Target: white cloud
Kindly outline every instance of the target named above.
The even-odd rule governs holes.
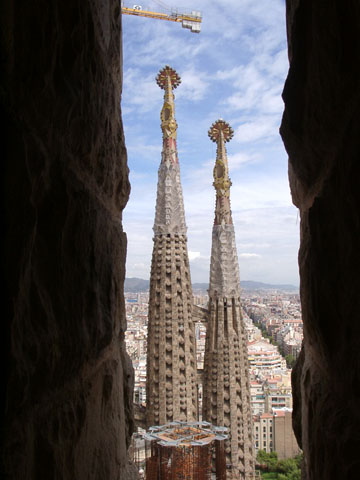
[[[140,154],[144,157],[148,157],[158,164],[161,152],[162,145],[158,144],[157,145],[153,145],[146,141],[146,139],[139,136],[137,143],[131,143],[127,148],[128,153],[133,154]]]
[[[200,258],[200,252],[188,251],[189,260],[192,261],[198,258]]]
[[[135,65],[141,65],[142,69],[151,66],[159,67],[169,63],[178,62],[180,53],[185,56],[189,60],[200,54],[201,50],[207,47],[206,39],[198,38],[188,30],[182,29],[180,24],[152,19],[127,16],[123,18],[124,42],[126,49],[124,52],[124,59]]]
[[[239,258],[244,259],[251,259],[255,258],[256,259],[260,259],[261,257],[261,255],[253,253],[241,253],[239,256]]]
[[[256,243],[252,242],[248,243],[243,243],[239,242],[238,245],[239,249],[257,248],[258,249],[266,249],[272,246],[268,243],[260,243],[262,242]]]
[[[246,143],[253,142],[261,140],[267,140],[279,135],[278,133],[279,125],[279,119],[275,116],[269,116],[263,117],[259,117],[254,120],[246,122],[239,126],[235,131],[234,140],[240,143]]]
[[[232,172],[242,167],[243,165],[256,162],[260,159],[260,155],[256,153],[255,153],[236,152],[238,153],[228,155],[228,161],[230,172]]]
[[[209,87],[209,83],[205,79],[206,75],[200,72],[196,72],[192,69],[181,72],[181,87],[176,93],[176,99],[186,98],[193,101],[197,101],[203,99]]]
[[[156,83],[153,75],[147,74],[145,77],[143,72],[138,68],[128,68],[124,70],[123,89],[127,101],[125,113],[127,114],[134,111],[135,107],[137,113],[145,112],[151,110],[161,102],[162,95],[161,90]]]

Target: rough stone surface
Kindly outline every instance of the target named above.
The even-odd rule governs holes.
[[[174,70],[167,66],[157,76],[158,85],[165,90],[163,107],[161,113],[161,125],[163,133],[163,146],[161,162],[159,169],[154,231],[154,241],[150,282],[147,349],[146,416],[146,426],[165,424],[172,421],[196,421],[198,413],[196,350],[194,324],[192,317],[192,305],[193,299],[187,245],[185,218],[176,141],[176,123],[173,90],[180,82],[180,78]]]
[[[209,290],[209,306],[204,363],[203,398],[203,418],[216,425],[228,427],[229,431],[229,439],[225,441],[226,463],[231,466],[226,475],[230,479],[249,480],[253,478],[255,466],[253,446],[253,427],[250,401],[249,370],[246,332],[241,313],[240,294],[240,279],[234,229],[230,205],[230,190],[231,182],[229,177],[225,141],[232,137],[232,130],[226,122],[220,120],[214,123],[209,132],[210,139],[217,142],[217,157],[214,169],[214,185],[216,192],[216,203],[212,242]]]
[[[360,447],[360,329],[359,314],[360,310],[359,281],[360,195],[359,160],[360,156],[359,123],[360,99],[360,6],[358,2],[337,0],[331,1],[287,0],[290,69],[283,93],[285,108],[281,132],[289,157],[289,175],[293,200],[301,215],[301,243],[299,257],[304,338],[303,351],[293,373],[294,397],[294,428],[305,455],[305,478],[309,480],[354,479],[359,477],[360,463],[359,451]]]
[[[11,346],[7,351],[9,364],[6,409],[4,468],[8,479],[95,479],[114,480],[135,478],[135,472],[127,457],[127,447],[132,429],[132,391],[133,371],[124,346],[125,319],[123,293],[125,271],[126,237],[121,224],[121,214],[129,194],[128,171],[120,113],[121,79],[121,14],[118,0],[76,0],[66,5],[54,0],[26,2],[3,1],[1,5],[2,58],[5,62],[1,90],[7,129],[2,148],[3,211],[6,234],[3,238],[4,253],[2,260],[7,286],[4,312]]]

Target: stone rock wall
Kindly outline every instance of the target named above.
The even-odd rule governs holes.
[[[121,21],[120,2],[113,0],[75,0],[66,4],[53,0],[36,0],[32,2],[4,0],[0,11],[2,67],[1,97],[6,123],[2,145],[2,211],[5,230],[2,259],[5,300],[2,315],[5,334],[4,350],[8,366],[6,406],[4,453],[4,469],[8,479],[114,480],[136,478],[133,466],[128,462],[127,448],[133,427],[132,414],[133,370],[124,346],[125,321],[123,290],[125,272],[126,236],[122,229],[122,212],[129,195],[128,172],[120,109],[122,81],[121,54]]]
[[[360,147],[359,124],[360,98],[360,4],[354,1],[287,0],[290,69],[283,93],[285,108],[281,132],[289,157],[289,175],[293,200],[301,214],[301,245],[299,255],[304,332],[303,351],[294,371],[294,426],[297,438],[305,453],[305,478],[309,480],[355,479],[359,477],[360,461],[360,294],[360,259],[359,250],[360,228],[360,182],[359,169]]]

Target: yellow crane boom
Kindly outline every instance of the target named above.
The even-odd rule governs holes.
[[[149,10],[143,10],[142,5],[133,5],[133,7],[128,7],[122,4],[122,13],[129,15],[134,15],[142,17],[152,18],[176,22],[181,22],[183,28],[188,28],[191,32],[196,33],[200,33],[202,17],[201,12],[197,11],[181,12],[176,9],[169,9],[169,12],[165,13],[161,12],[156,12]]]

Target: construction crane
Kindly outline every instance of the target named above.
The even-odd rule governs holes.
[[[123,1],[121,5],[123,14],[132,15],[169,21],[178,22],[182,24],[182,28],[190,29],[191,32],[196,33],[200,33],[201,26],[202,16],[200,11],[180,11],[176,8],[171,8],[162,2],[154,0],[157,3],[161,5],[165,12],[155,12],[149,9],[145,9],[140,5],[134,5],[131,7],[125,6]]]

